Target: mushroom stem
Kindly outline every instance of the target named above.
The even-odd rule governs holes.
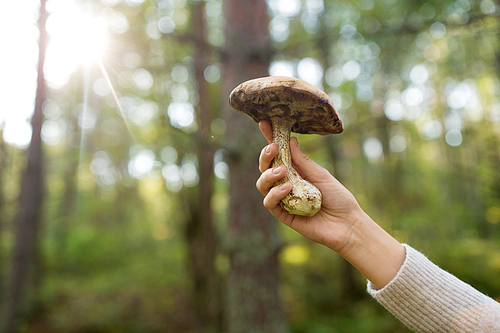
[[[290,182],[292,186],[291,190],[280,202],[280,206],[286,211],[292,214],[306,216],[314,216],[321,208],[321,204],[322,196],[320,191],[313,185],[301,177],[293,167],[290,149],[290,133],[294,122],[278,117],[272,117],[271,120],[273,131],[273,140],[278,146],[279,150],[278,154],[272,161],[271,167],[277,167],[285,164],[287,171],[285,177],[276,182],[273,186],[277,186],[286,182]]]

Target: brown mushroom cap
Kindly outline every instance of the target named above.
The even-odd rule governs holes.
[[[250,116],[254,121],[269,120],[273,117],[278,117],[290,120],[295,122],[292,128],[293,132],[305,134],[335,134],[343,132],[343,123],[329,96],[324,92],[311,84],[296,78],[279,76],[270,76],[246,81],[235,88],[230,95],[230,105],[235,109]]]

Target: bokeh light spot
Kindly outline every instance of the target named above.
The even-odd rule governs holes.
[[[373,162],[378,161],[382,156],[383,152],[383,148],[381,143],[379,139],[372,137],[367,139],[366,139],[363,144],[363,151],[370,161]]]
[[[359,75],[361,71],[361,67],[357,61],[351,60],[344,64],[342,68],[342,72],[345,78],[349,80],[352,80],[359,76]]]
[[[461,131],[457,129],[452,129],[448,131],[445,136],[445,140],[448,145],[455,147],[461,145],[463,139],[462,136]]]

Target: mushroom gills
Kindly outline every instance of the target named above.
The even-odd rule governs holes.
[[[285,177],[275,182],[274,187],[290,181],[292,187],[291,191],[280,201],[280,206],[286,211],[294,215],[311,216],[315,215],[321,208],[322,195],[320,191],[313,185],[309,182],[303,179],[293,167],[290,149],[290,135],[291,129],[295,122],[279,117],[272,117],[270,120],[272,124],[273,132],[273,141],[277,144],[279,149],[278,154],[273,160],[271,164],[272,168],[285,165],[287,169]]]

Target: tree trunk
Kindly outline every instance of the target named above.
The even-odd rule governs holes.
[[[0,243],[2,242],[4,227],[5,229],[5,213],[4,209],[5,205],[4,190],[4,177],[6,170],[6,155],[7,153],[5,147],[5,143],[3,140],[2,133],[0,130]],[[0,299],[4,299],[4,275],[0,273]],[[0,265],[4,265],[4,253],[0,247]]]
[[[209,138],[212,116],[210,110],[210,98],[207,83],[204,77],[204,71],[208,64],[208,46],[205,40],[205,25],[204,14],[205,2],[200,1],[192,5],[194,21],[195,53],[195,78],[198,84],[199,104],[197,109],[199,125],[196,141],[200,180],[197,191],[188,193],[189,207],[190,214],[186,226],[186,238],[188,249],[188,265],[193,279],[195,308],[205,330],[221,331],[221,302],[219,277],[215,269],[215,262],[217,246],[217,240],[212,217],[211,202],[213,186],[213,159],[214,151]]]
[[[41,128],[43,121],[42,105],[45,99],[46,91],[43,69],[46,45],[46,33],[45,24],[47,17],[47,13],[45,9],[45,1],[41,0],[40,5],[40,16],[38,22],[38,27],[40,32],[39,43],[38,78],[34,114],[31,121],[33,132],[30,146],[27,151],[27,164],[22,176],[21,189],[19,200],[19,211],[14,231],[15,239],[13,250],[11,271],[9,281],[9,287],[6,297],[4,332],[16,332],[19,324],[26,312],[33,290],[35,278],[36,256],[37,256],[36,245],[37,232],[40,226],[43,186]]]
[[[249,118],[231,109],[227,102],[222,105],[228,127],[225,141],[229,151],[230,189],[229,187],[230,207],[227,235],[231,268],[228,274],[227,289],[227,329],[229,333],[240,332],[287,332],[288,328],[278,290],[279,282],[278,261],[277,257],[281,244],[276,231],[277,223],[262,205],[263,198],[255,188],[255,182],[259,176],[258,165],[258,156],[265,142],[256,124]],[[225,45],[222,56],[223,70],[223,100],[227,101],[229,94],[236,85],[249,79],[268,75],[271,52],[266,2],[262,0],[225,0],[224,4],[225,22]]]

